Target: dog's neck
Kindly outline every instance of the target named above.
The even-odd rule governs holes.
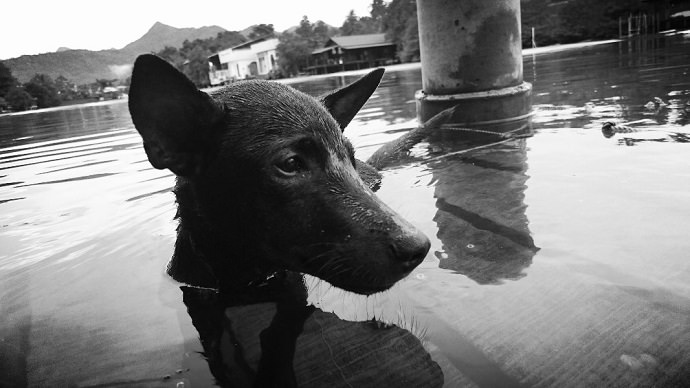
[[[199,208],[199,190],[204,190],[187,179],[178,177],[174,191],[178,205],[176,217],[179,222],[177,239],[173,256],[168,265],[167,272],[173,279],[194,286],[219,289],[238,289],[258,283],[271,276],[277,269],[262,265],[268,260],[258,260],[255,249],[247,244],[248,239],[243,236],[248,232],[242,226],[232,222],[224,223],[225,228],[211,227],[219,224],[209,222],[209,209]]]

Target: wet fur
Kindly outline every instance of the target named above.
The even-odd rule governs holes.
[[[317,99],[282,84],[258,80],[238,82],[208,94],[197,90],[190,81],[166,62],[152,55],[138,57],[134,67],[129,104],[134,124],[142,136],[147,156],[154,167],[171,169],[177,176],[175,191],[178,206],[178,236],[168,272],[176,280],[194,285],[224,289],[241,287],[276,271],[289,270],[312,274],[350,291],[366,294],[383,291],[405,276],[421,262],[429,249],[429,241],[424,235],[380,201],[372,191],[380,180],[376,170],[355,158],[353,147],[341,133],[377,86],[384,71],[377,69],[354,83]]]

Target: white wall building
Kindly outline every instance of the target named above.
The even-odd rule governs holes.
[[[274,38],[261,38],[219,52],[209,57],[209,75],[210,81],[213,86],[248,78],[266,78],[272,70],[277,69],[277,54],[276,50],[278,43],[278,39]]]

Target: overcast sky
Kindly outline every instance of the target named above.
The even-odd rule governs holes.
[[[28,54],[36,54],[55,51],[60,47],[95,50],[121,48],[142,36],[156,21],[179,28],[217,25],[228,30],[241,30],[253,24],[265,23],[274,25],[278,32],[298,24],[304,14],[313,22],[320,20],[337,27],[341,25],[352,8],[359,17],[369,15],[371,0],[350,0],[340,1],[318,0],[227,0],[223,1],[211,0],[115,0],[111,1],[93,0],[13,0],[0,3],[0,60]]]

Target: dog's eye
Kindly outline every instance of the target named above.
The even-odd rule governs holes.
[[[296,156],[292,156],[276,164],[276,167],[283,173],[287,175],[294,175],[303,170],[304,166],[303,162]]]

